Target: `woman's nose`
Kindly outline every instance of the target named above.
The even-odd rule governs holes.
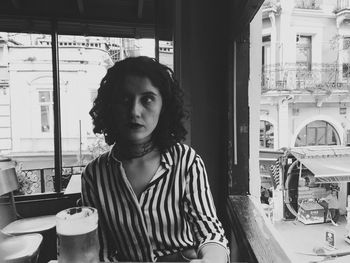
[[[142,110],[142,106],[140,102],[136,99],[135,99],[131,105],[130,113],[132,117],[140,117],[141,115]]]

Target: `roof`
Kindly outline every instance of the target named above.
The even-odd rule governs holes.
[[[313,146],[309,147],[303,147],[293,148],[288,151],[294,156],[306,167],[314,174],[317,183],[349,182],[350,182],[350,147],[340,146]]]
[[[119,37],[154,37],[155,33],[156,23],[159,39],[171,40],[173,31],[172,29],[174,5],[175,1],[169,0],[163,0],[161,1],[153,0],[61,0],[1,0],[0,17],[1,30],[11,31],[16,32],[20,31],[41,32],[45,32],[49,33],[51,29],[50,23],[53,19],[58,21],[57,29],[62,34],[75,34],[79,32],[86,35],[110,35],[112,31]]]
[[[1,0],[0,17],[0,31],[17,32],[29,32],[50,33],[52,28],[49,22],[53,21],[57,21],[57,30],[59,34],[75,34],[138,38],[153,38],[156,36],[161,40],[173,40],[175,24],[175,21],[180,17],[175,17],[175,10],[186,10],[189,8],[194,9],[201,13],[202,6],[211,5],[214,9],[216,5],[227,5],[230,13],[231,11],[230,19],[233,19],[229,23],[233,25],[233,30],[239,33],[247,26],[261,6],[264,0],[243,0],[215,2],[210,0],[202,1],[152,0]],[[176,22],[177,26],[181,27],[181,23]],[[214,18],[208,17],[208,21]]]

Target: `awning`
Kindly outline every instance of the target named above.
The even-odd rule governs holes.
[[[346,182],[350,182],[350,147],[334,146],[329,146],[325,147],[293,148],[290,152],[306,167],[314,174],[317,183],[329,183]]]

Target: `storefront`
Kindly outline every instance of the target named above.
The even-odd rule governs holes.
[[[325,210],[320,204],[320,200],[329,196],[332,189],[337,190],[337,194],[340,214],[346,214],[347,202],[347,198],[349,191],[348,181],[350,183],[350,147],[338,146],[313,146],[305,147],[292,148],[285,151],[284,155],[279,158],[280,168],[280,177],[282,184],[274,191],[277,195],[280,190],[283,194],[283,206],[275,206],[275,209],[283,209],[282,213],[284,219],[294,219],[296,218],[305,224],[324,223]],[[282,211],[275,211],[277,213]]]

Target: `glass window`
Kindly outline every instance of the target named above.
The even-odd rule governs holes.
[[[325,145],[336,145],[340,144],[340,140],[338,134],[332,125],[325,121],[314,121],[303,128],[298,135],[297,138],[295,145],[296,147],[300,146]]]
[[[310,36],[306,36],[298,35],[296,39],[297,44],[295,45],[297,46],[296,53],[296,61],[298,68],[305,69],[309,71],[311,70],[311,57],[312,53],[311,46],[312,37]]]
[[[4,107],[8,109],[4,118],[6,125],[0,125],[0,134],[3,134],[0,139],[0,158],[8,160],[8,163],[1,161],[0,170],[2,165],[16,164],[15,165],[18,172],[20,189],[17,194],[38,194],[44,192],[52,192],[54,179],[52,171],[54,164],[54,151],[52,97],[53,86],[52,75],[52,59],[51,46],[46,44],[42,44],[41,40],[45,39],[51,44],[51,39],[50,35],[0,32],[2,46],[0,58],[0,68],[1,82],[6,84],[6,93],[0,92],[0,104]]]
[[[0,158],[8,160],[16,165],[21,189],[16,193],[23,195],[54,192],[55,172],[55,160],[54,141],[54,114],[60,115],[60,125],[62,152],[62,171],[60,175],[62,179],[62,190],[65,189],[72,175],[80,175],[83,168],[90,160],[110,148],[104,142],[103,136],[97,136],[92,132],[93,127],[89,113],[98,90],[100,81],[107,71],[115,62],[130,56],[145,55],[155,57],[155,39],[139,39],[62,35],[58,35],[59,49],[59,70],[60,112],[55,114],[54,109],[51,35],[0,32],[1,45],[0,54],[0,111]],[[159,53],[159,60],[173,69],[173,57],[172,42],[165,42],[159,45],[163,48]],[[0,162],[0,168],[7,164]]]
[[[274,130],[273,126],[270,122],[266,121],[260,121],[260,148],[268,148],[273,149],[274,147]]]
[[[350,76],[350,37],[344,37],[343,40],[343,46],[341,51],[340,49],[340,55],[343,63],[342,64],[342,74],[343,78],[349,78]]]
[[[44,132],[52,132],[53,124],[53,109],[52,92],[50,91],[39,91],[39,98],[41,117],[41,131]]]

